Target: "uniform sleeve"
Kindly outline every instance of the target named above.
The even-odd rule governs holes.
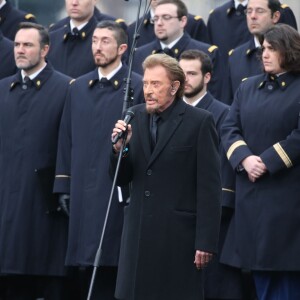
[[[228,160],[223,146],[221,142],[220,143],[219,147],[221,166],[221,171],[222,193],[222,198],[221,203],[222,207],[227,207],[234,208],[235,204],[235,173]],[[229,107],[221,113],[216,121],[216,126],[219,137],[221,136],[221,127],[229,111]]]
[[[244,141],[240,119],[240,113],[241,99],[240,101],[241,93],[241,88],[240,86],[236,93],[235,98],[232,105],[230,110],[222,126],[221,131],[221,137],[222,141],[226,154],[227,158],[231,164],[234,170],[238,167],[242,160],[251,155],[252,153],[245,141]]]
[[[271,147],[265,150],[260,156],[262,160],[265,164],[269,172],[272,174],[282,170],[292,168],[296,164],[300,163],[300,116],[298,116],[298,123],[297,128],[295,128],[285,140],[279,141]]]
[[[297,30],[298,30],[297,26],[297,22],[295,16],[293,12],[289,6],[285,4],[281,4],[280,15],[279,23],[282,23],[287,24],[291,26]]]
[[[193,26],[193,31],[191,35],[192,38],[196,40],[201,41],[205,43],[209,43],[209,40],[207,27],[202,17],[198,16],[193,16],[193,18],[190,18],[192,19],[187,21],[191,21]]]
[[[219,146],[219,142],[213,119],[211,115],[207,115],[207,116],[202,123],[198,133],[197,140],[197,210],[196,232],[195,249],[209,252],[216,253],[218,248],[218,238],[220,225],[221,205],[221,182],[220,169]]]
[[[127,154],[121,158],[121,160],[116,181],[116,185],[122,187],[127,186],[132,180],[132,173],[131,152],[129,144],[128,146],[127,146],[129,150]],[[118,159],[119,155],[117,155],[112,152],[110,156],[110,159],[109,174],[112,180],[114,179],[116,170],[117,169]]]
[[[213,45],[209,47],[208,52],[209,55],[212,61],[213,67],[212,74],[212,78],[208,85],[208,89],[216,99],[223,99],[223,86],[225,70],[225,67],[222,61],[221,55],[217,46]]]
[[[66,101],[61,121],[59,132],[58,148],[56,168],[56,172],[54,184],[54,193],[63,193],[70,194],[71,167],[71,98],[69,93]]]

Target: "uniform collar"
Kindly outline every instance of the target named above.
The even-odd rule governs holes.
[[[245,55],[248,56],[252,55],[253,53],[257,52],[257,50],[261,49],[259,48],[258,48],[255,42],[255,38],[254,38],[250,40],[249,40],[248,44],[247,42],[248,46],[246,49]]]
[[[181,53],[186,47],[186,46],[189,42],[191,38],[190,37],[187,33],[184,33],[182,37],[177,41],[175,45],[171,48],[173,55],[170,55],[178,59]],[[152,54],[161,53],[163,52],[163,49],[161,47],[160,41],[157,39],[156,40],[154,48],[154,49],[152,52]]]
[[[91,32],[93,32],[95,27],[97,23],[95,17],[92,17],[84,27],[79,30],[79,34],[78,36],[74,36],[71,29],[70,24],[70,22],[64,26],[64,30],[63,39],[65,42],[70,39],[79,39],[84,40],[88,37]]]
[[[40,90],[41,88],[50,77],[51,76],[53,72],[53,68],[50,64],[49,62],[48,62],[45,68],[32,80],[32,84],[35,86],[36,90]],[[19,70],[12,78],[11,84],[10,86],[10,90],[12,90],[19,85],[20,85],[24,82],[23,81],[21,73],[21,70]]]
[[[166,47],[170,49],[171,49],[178,43],[181,38],[182,38],[183,34],[181,36],[172,42],[168,45],[167,45],[160,41],[161,48],[164,49]]]
[[[192,103],[190,103],[188,102],[186,97],[184,95],[183,100],[183,101],[188,104],[195,107],[198,107],[198,104],[203,101],[203,100],[207,94],[207,90],[202,96]]]
[[[123,65],[122,66],[111,78],[109,78],[107,83],[104,84],[106,84],[112,85],[115,90],[119,89],[122,85],[123,82],[127,75],[127,67]],[[98,68],[96,68],[91,74],[91,75],[88,82],[89,87],[92,88],[96,86],[96,84],[100,82]]]
[[[3,1],[0,5],[0,11],[2,7],[4,7],[7,2],[4,0]]]
[[[197,103],[196,107],[201,108],[206,110],[211,104],[213,102],[213,98],[209,91],[207,91],[203,98]]]
[[[285,90],[289,86],[292,81],[294,81],[295,75],[289,72],[285,72],[287,73],[284,73],[279,76],[266,73],[264,74],[263,79],[259,84],[258,89],[266,88],[270,90],[271,90],[276,87],[278,87],[282,90]]]
[[[70,22],[70,29],[72,32],[74,28],[77,28],[79,31],[83,29],[88,23],[89,22],[86,22],[78,26],[75,26],[75,25],[72,19],[71,18],[69,24]]]
[[[248,0],[243,0],[245,1],[239,2],[238,0],[234,0],[234,2],[235,8],[239,7],[237,6],[241,4],[242,5],[245,7],[247,6],[248,2]]]
[[[245,6],[244,4],[245,0],[243,3],[239,3],[238,4],[236,7],[235,1],[233,0],[232,1],[231,0],[229,4],[228,2],[227,10],[226,11],[227,15],[230,15],[236,12],[237,10],[237,6],[240,4],[243,4],[241,5]]]
[[[122,62],[120,62],[119,66],[116,68],[106,76],[104,76],[101,72],[99,68],[98,67],[99,80],[104,77],[108,79],[109,81],[122,67]]]

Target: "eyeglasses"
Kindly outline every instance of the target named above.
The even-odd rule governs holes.
[[[246,10],[244,11],[246,15],[250,15],[254,12],[253,11],[257,14],[259,15],[263,14],[267,12],[267,10],[262,8],[256,8],[254,9],[250,8],[246,8],[248,9],[244,9]]]
[[[177,16],[166,15],[168,14],[160,16],[155,16],[150,20],[154,23],[158,22],[160,18],[163,21],[169,21],[174,18],[178,18],[179,20],[179,17]]]

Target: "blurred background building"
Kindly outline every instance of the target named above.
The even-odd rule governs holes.
[[[14,5],[23,10],[33,13],[36,17],[38,22],[46,26],[47,26],[65,16],[64,5],[65,4],[64,0],[10,0]],[[98,0],[98,6],[103,13],[109,14],[118,18],[122,18],[129,24],[136,19],[138,7],[141,0]],[[210,11],[216,7],[228,1],[229,0],[184,0],[188,8],[190,13],[202,16],[206,23]],[[300,0],[284,0],[280,3],[285,3],[291,7],[297,19],[297,23],[300,24]],[[142,0],[142,12],[150,0]]]

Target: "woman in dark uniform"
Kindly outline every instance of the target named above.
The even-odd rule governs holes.
[[[237,240],[237,247],[236,252],[239,256],[241,267],[252,271],[259,300],[281,299],[288,300],[300,299],[300,186],[299,182],[300,174],[300,124],[299,120],[300,102],[300,34],[288,25],[280,24],[268,30],[263,36],[262,61],[265,73],[248,79],[241,84],[236,93],[234,103],[222,127],[222,138],[227,156],[232,166],[236,171],[236,205],[235,232]],[[223,260],[230,264],[229,254],[223,249]]]

